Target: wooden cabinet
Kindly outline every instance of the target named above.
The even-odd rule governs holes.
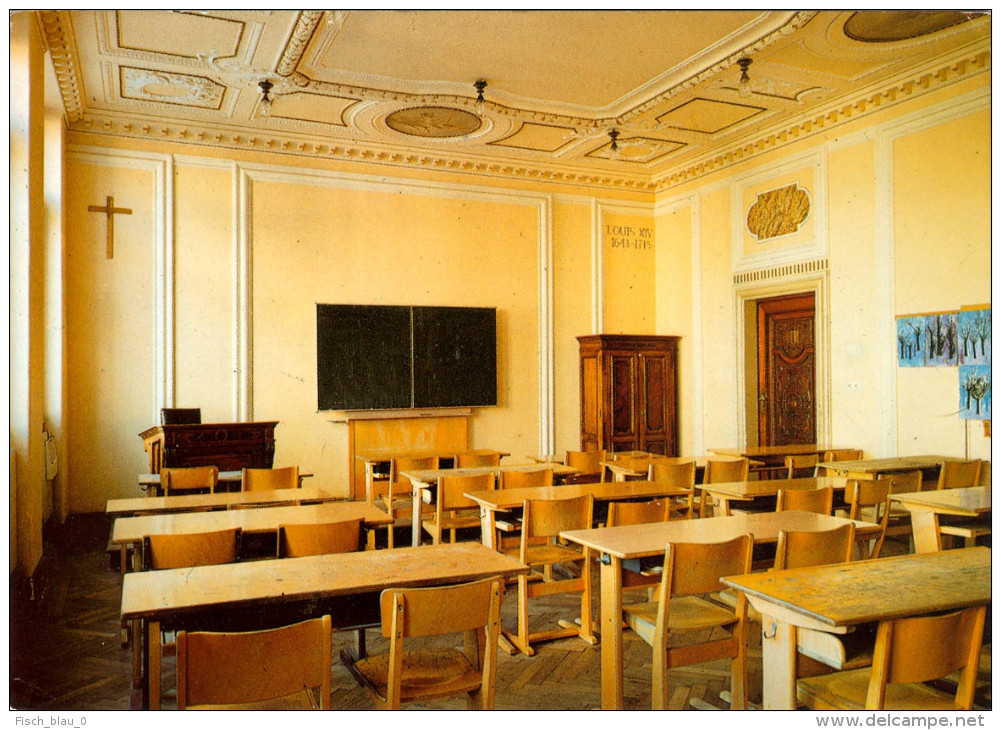
[[[678,455],[677,399],[677,336],[590,335],[578,337],[580,355],[581,449],[619,451],[638,450],[673,456]]]
[[[159,473],[162,467],[189,467],[215,465],[222,471],[236,471],[245,468],[272,468],[275,446],[274,431],[278,421],[259,422],[157,425],[139,434],[150,457],[150,472]]]

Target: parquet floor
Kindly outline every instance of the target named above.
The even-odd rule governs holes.
[[[102,515],[76,515],[45,541],[46,580],[33,598],[11,594],[10,708],[24,710],[127,710],[130,702],[131,650],[119,644],[120,574],[109,566],[106,545],[111,523]],[[499,653],[495,707],[500,710],[588,710],[600,707],[600,649],[575,638],[540,644],[535,657]],[[694,698],[724,709],[719,693],[730,688],[727,661],[671,671],[671,709],[693,710],[690,700]],[[650,706],[651,648],[630,632],[625,632],[625,708],[646,711]],[[336,658],[332,670],[332,708],[342,710],[366,710],[374,707],[366,691],[358,685]],[[578,616],[579,599],[573,595],[536,599],[531,605],[532,627],[552,626],[558,619]],[[761,675],[760,641],[752,640],[749,657],[751,700],[760,699]],[[413,709],[465,709],[464,698],[450,698],[409,706]],[[516,593],[510,589],[504,598],[504,627],[516,627]],[[164,689],[174,688],[174,659],[164,659]],[[377,653],[386,646],[375,630],[368,632],[369,652]],[[351,634],[334,634],[334,654],[351,643]],[[174,706],[169,693],[164,702],[165,709]]]

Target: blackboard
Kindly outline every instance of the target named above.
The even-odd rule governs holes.
[[[318,409],[326,410],[392,409],[496,405],[496,309],[490,308],[317,304],[317,361]]]

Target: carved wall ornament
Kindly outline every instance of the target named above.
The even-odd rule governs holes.
[[[121,66],[121,97],[139,100],[165,102],[211,109],[219,109],[226,88],[205,77],[174,73],[154,72],[144,69]]]
[[[809,216],[811,205],[808,192],[796,184],[784,187],[759,194],[748,211],[746,222],[748,230],[759,241],[797,232]]]

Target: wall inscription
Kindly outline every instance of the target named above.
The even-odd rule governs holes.
[[[609,247],[616,250],[648,251],[653,249],[653,233],[652,228],[646,227],[623,225],[606,224],[605,229],[606,242]]]

